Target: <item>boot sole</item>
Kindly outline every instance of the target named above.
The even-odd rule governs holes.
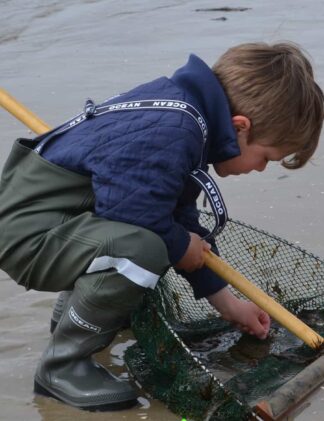
[[[61,397],[48,390],[43,386],[36,380],[34,380],[34,393],[47,397],[53,398],[74,407],[76,407],[79,409],[93,412],[98,411],[102,412],[107,411],[116,411],[124,409],[128,409],[135,406],[138,402],[136,398],[131,400],[102,404],[101,405],[87,404],[80,405],[74,402]]]

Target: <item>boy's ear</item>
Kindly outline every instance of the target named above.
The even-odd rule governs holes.
[[[237,131],[238,132],[242,131],[245,132],[250,130],[251,124],[250,120],[245,116],[240,115],[236,115],[232,117],[232,121],[234,126]]]

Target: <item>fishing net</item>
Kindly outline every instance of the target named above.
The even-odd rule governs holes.
[[[206,299],[196,301],[187,281],[170,269],[154,290],[146,294],[143,304],[134,315],[132,327],[138,342],[126,351],[126,361],[132,373],[145,390],[165,403],[172,411],[189,420],[242,420],[256,417],[253,409],[256,403],[289,380],[316,358],[316,353],[283,328],[273,322],[268,339],[262,341],[246,334],[242,334],[221,318]],[[230,220],[223,231],[217,238],[217,244],[223,259],[319,333],[324,335],[324,261],[289,242],[241,222]],[[213,222],[212,214],[201,212],[201,224],[210,229]],[[233,290],[236,295],[241,295]]]

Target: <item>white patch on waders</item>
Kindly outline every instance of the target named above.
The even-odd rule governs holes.
[[[121,274],[133,282],[142,287],[154,289],[160,277],[160,276],[141,267],[132,262],[128,259],[124,258],[117,258],[109,256],[102,256],[94,259],[88,268],[86,273],[91,273],[106,270],[112,268],[116,268],[117,272]]]

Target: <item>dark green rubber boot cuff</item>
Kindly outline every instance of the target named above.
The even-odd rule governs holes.
[[[115,377],[105,368],[93,360],[92,355],[104,348],[112,341],[120,326],[117,326],[116,319],[109,317],[109,310],[100,308],[86,301],[76,288],[72,294],[54,331],[49,344],[42,357],[35,375],[35,392],[58,399],[70,405],[75,406],[81,409],[97,411],[115,410],[133,407],[137,402],[137,396],[130,384]]]
[[[72,293],[72,291],[61,291],[55,303],[50,323],[50,333],[53,333],[63,313],[65,307]]]
[[[53,333],[63,313],[65,307],[72,293],[72,291],[61,291],[55,303],[53,310],[52,316],[50,322],[50,333]],[[126,318],[125,319],[122,328],[126,329],[130,328],[131,324],[131,320],[130,316]]]

